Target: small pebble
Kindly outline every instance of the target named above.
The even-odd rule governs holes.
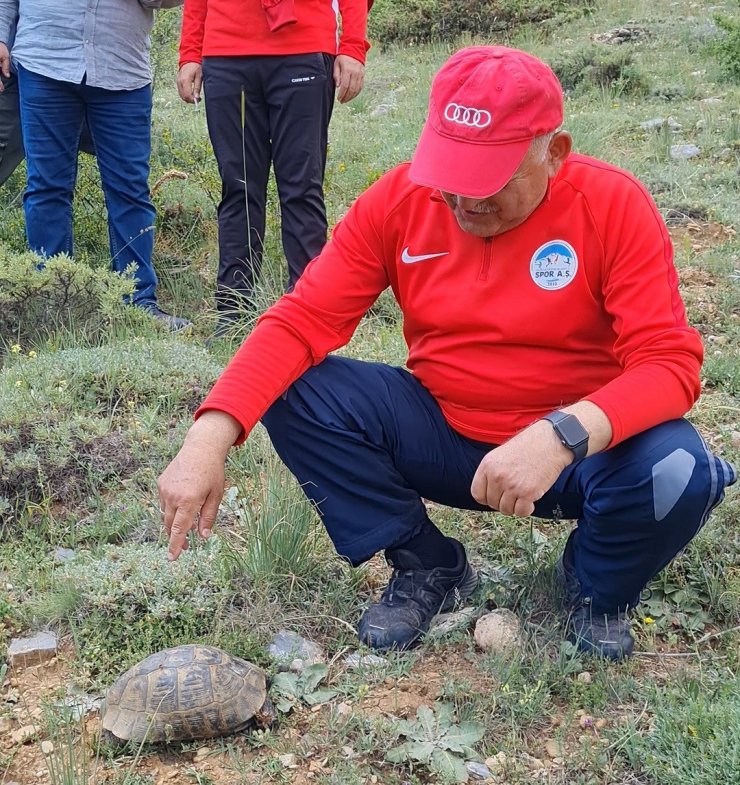
[[[587,671],[583,671],[577,675],[577,680],[579,683],[588,684],[592,683],[592,674]]]
[[[551,759],[561,758],[563,755],[562,745],[557,740],[551,739],[545,743],[545,748],[548,755]]]
[[[44,755],[50,755],[54,750],[54,744],[50,741],[46,740],[41,743],[41,750]]]

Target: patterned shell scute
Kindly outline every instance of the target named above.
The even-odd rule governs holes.
[[[131,668],[112,685],[107,694],[102,719],[103,729],[122,741],[149,742],[174,741],[209,738],[234,733],[244,729],[255,713],[262,708],[267,696],[265,674],[254,665],[214,647],[197,645],[185,645],[155,653]]]

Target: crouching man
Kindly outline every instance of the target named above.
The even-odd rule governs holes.
[[[566,628],[580,649],[618,660],[634,648],[626,611],[638,604],[641,589],[697,534],[736,476],[735,469],[712,453],[692,425],[682,418],[699,395],[702,346],[698,333],[687,324],[666,228],[646,189],[628,172],[571,151],[571,137],[563,129],[562,87],[548,66],[522,51],[497,46],[465,48],[451,57],[434,78],[426,123],[411,163],[394,168],[358,199],[296,286],[263,315],[203,404],[180,452],[160,477],[160,497],[171,560],[179,556],[191,527],[208,536],[223,492],[225,456],[262,419],[278,453],[316,505],[337,552],[356,566],[382,550],[394,571],[382,598],[366,610],[359,623],[360,641],[379,650],[409,648],[424,635],[434,615],[471,593],[477,581],[461,543],[444,535],[428,517],[422,498],[464,509],[497,510],[507,515],[578,519],[558,566],[567,603]],[[326,356],[348,342],[364,313],[389,285],[402,308],[409,369]]]

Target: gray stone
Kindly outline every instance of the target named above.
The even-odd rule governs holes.
[[[679,144],[675,145],[671,145],[670,152],[672,158],[678,160],[686,160],[697,156],[701,154],[700,148],[693,144]]]
[[[88,714],[101,708],[103,698],[90,695],[68,686],[65,698],[59,701],[55,702],[54,706],[65,711],[70,721],[78,722]]]
[[[72,560],[76,555],[74,550],[66,548],[59,547],[55,550],[54,557],[54,561],[64,563]]]
[[[8,648],[8,661],[12,667],[25,667],[46,662],[56,656],[57,650],[57,636],[52,632],[41,632],[30,638],[13,639]]]
[[[346,656],[344,660],[345,665],[350,668],[368,668],[381,667],[388,664],[388,660],[377,655],[371,654],[361,656],[355,652]]]
[[[273,638],[267,648],[267,652],[277,664],[279,670],[288,670],[299,673],[308,667],[325,661],[323,649],[317,644],[308,640],[297,634],[286,630],[281,630]]]
[[[435,618],[429,631],[426,637],[434,639],[440,638],[462,629],[467,629],[470,625],[480,613],[480,609],[470,606],[451,613],[438,614]]]
[[[489,778],[493,775],[486,765],[478,762],[468,761],[466,764],[466,768],[468,772],[473,779],[484,780]]]
[[[722,105],[724,102],[722,98],[714,97],[710,97],[703,99],[701,99],[699,103],[705,106]]]
[[[389,113],[393,109],[392,105],[388,104],[379,104],[371,113],[371,117],[383,116]]]
[[[681,125],[671,117],[666,118],[654,118],[640,123],[640,128],[644,130],[657,130],[662,129],[665,125],[670,130],[675,132],[681,129]]]

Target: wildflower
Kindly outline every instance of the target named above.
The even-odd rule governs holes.
[[[33,359],[37,357],[37,352],[34,350],[30,350],[28,353],[28,357]]]
[[[338,170],[341,174],[342,173],[346,171],[346,165],[344,162],[340,162],[338,166]]]
[[[650,616],[646,616],[643,620],[646,625],[651,625],[655,623],[654,619]]]
[[[16,381],[15,386],[18,387],[18,388],[23,386],[23,381],[19,379],[19,380]]]
[[[19,354],[21,351],[21,346],[18,344],[13,344],[11,347],[11,353],[15,354]]]

